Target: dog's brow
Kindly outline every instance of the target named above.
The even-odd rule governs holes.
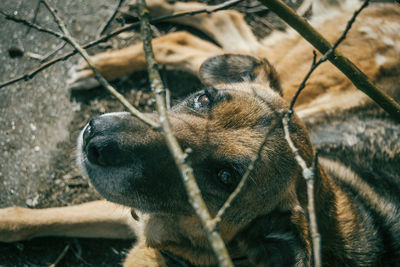
[[[240,156],[236,155],[235,157],[223,157],[218,159],[218,161],[224,162],[230,166],[238,173],[242,175],[245,172],[249,165],[251,161],[247,156]]]
[[[222,89],[214,89],[214,98],[213,100],[214,104],[217,104],[225,100],[230,100],[231,98],[231,90]]]

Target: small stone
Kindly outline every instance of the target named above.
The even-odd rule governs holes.
[[[36,206],[39,202],[38,199],[39,201],[39,195],[37,195],[32,199],[28,199],[26,200],[26,204],[28,207],[32,207],[32,208]]]
[[[8,49],[9,56],[12,58],[21,57],[24,55],[24,51],[20,48],[15,46],[13,46]]]
[[[34,124],[30,123],[30,127],[32,131],[36,131],[37,129],[37,128]]]

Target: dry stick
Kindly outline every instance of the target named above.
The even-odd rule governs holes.
[[[350,79],[355,86],[366,94],[387,112],[392,115],[393,118],[400,122],[400,104],[395,101],[386,93],[372,84],[372,83],[365,74],[348,59],[335,50],[329,58],[330,61]],[[293,28],[322,54],[324,54],[331,49],[330,43],[326,40],[303,18],[299,16],[281,0],[261,0],[261,2]]]
[[[318,229],[317,222],[317,218],[315,210],[314,193],[314,183],[315,173],[317,169],[317,156],[314,157],[313,163],[311,167],[307,167],[305,160],[300,156],[299,151],[293,142],[290,136],[289,128],[290,116],[288,112],[282,120],[285,138],[288,143],[290,148],[294,154],[295,159],[302,170],[302,175],[306,182],[307,188],[308,206],[307,206],[309,218],[312,241],[313,246],[314,266],[319,267],[321,266],[321,238]]]
[[[366,0],[359,9],[355,11],[352,17],[348,22],[346,28],[340,37],[328,51],[316,63],[316,52],[313,50],[313,59],[311,67],[309,71],[304,78],[292,99],[286,116],[283,118],[282,122],[284,127],[285,137],[291,149],[295,155],[296,160],[303,170],[303,176],[306,181],[307,187],[308,206],[308,210],[313,247],[314,262],[316,267],[321,266],[320,243],[320,236],[318,229],[316,218],[314,198],[314,171],[317,167],[317,156],[315,156],[313,164],[309,169],[304,160],[298,152],[298,150],[293,143],[290,137],[289,129],[290,117],[293,112],[293,108],[298,97],[305,87],[307,81],[315,69],[321,64],[329,59],[334,54],[335,50],[346,37],[357,17],[363,9],[367,7],[370,0]]]
[[[312,167],[308,168],[304,160],[298,152],[290,137],[289,129],[290,117],[293,112],[293,108],[298,97],[305,87],[307,81],[315,69],[321,64],[329,59],[334,54],[335,50],[346,37],[348,32],[351,28],[355,20],[362,10],[368,6],[370,0],[366,0],[359,9],[355,11],[352,17],[348,22],[346,28],[340,37],[328,51],[316,63],[316,52],[312,51],[314,55],[311,68],[304,78],[292,99],[286,116],[282,121],[285,133],[285,138],[294,154],[296,160],[303,170],[303,176],[306,181],[307,187],[308,206],[308,210],[313,247],[314,262],[316,267],[321,266],[320,243],[320,236],[318,229],[316,218],[314,198],[314,173],[313,168],[316,168],[317,160],[317,156]]]
[[[41,60],[39,61],[41,62],[45,62],[55,55],[57,52],[64,48],[67,43],[65,42],[63,42],[59,44],[54,50],[43,56]]]
[[[25,25],[38,31],[53,35],[54,36],[59,38],[64,39],[64,36],[61,34],[55,31],[48,28],[43,27],[34,23],[30,22],[26,20],[10,14],[7,14],[1,10],[0,9],[0,14],[2,14],[7,20],[11,20]]]
[[[38,73],[56,63],[60,61],[66,60],[77,53],[77,50],[73,50],[42,64],[35,68],[24,74],[11,79],[0,84],[0,88],[2,88],[22,80],[27,80],[31,79]],[[238,3],[244,0],[235,0],[233,1],[229,1],[213,6],[208,6],[207,8],[201,9],[195,11],[183,12],[179,12],[169,15],[158,17],[150,20],[150,22],[154,23],[185,16],[190,15],[195,15],[203,13],[210,13],[229,8]],[[141,22],[137,22],[132,24],[120,27],[108,34],[90,42],[83,45],[82,46],[84,49],[92,47],[100,43],[105,42],[111,38],[121,33],[132,29],[138,26]],[[14,20],[13,16],[6,14],[0,10],[0,14],[3,14],[8,19],[25,24],[25,25],[30,26],[28,21],[20,18]]]
[[[111,93],[128,109],[131,114],[135,116],[148,125],[156,130],[159,126],[159,124],[151,120],[135,108],[118,92],[117,92],[99,72],[94,66],[94,64],[89,55],[76,41],[70,34],[64,23],[57,14],[57,12],[50,4],[47,0],[42,0],[42,1],[51,14],[55,20],[58,26],[63,33],[61,38],[66,41],[75,48],[78,52],[85,60],[94,73],[94,77],[98,80],[99,83]]]
[[[69,243],[68,245],[66,245],[62,252],[60,254],[57,258],[54,263],[50,264],[49,267],[56,267],[65,256],[68,251],[70,247]]]
[[[34,29],[40,32],[43,32],[54,36],[61,39],[65,39],[63,35],[55,31],[48,28],[43,27],[34,23],[13,15],[4,13],[1,9],[0,14],[4,15],[7,20],[11,20],[17,22],[17,23],[21,23],[25,25],[30,29]],[[40,61],[43,62],[47,61],[47,60],[60,50],[66,45],[66,42],[63,42],[59,45],[58,45],[56,49],[44,56],[43,57]],[[38,5],[39,6],[40,6],[41,0],[39,0]]]
[[[39,14],[41,0],[37,0],[37,4],[35,8],[34,14],[32,19],[32,23],[35,23],[37,18],[38,12]],[[31,28],[29,27],[26,32],[26,34],[27,36],[30,32]]]
[[[119,0],[119,1],[111,16],[109,18],[101,27],[101,31],[99,32],[98,37],[99,37],[104,34],[104,33],[107,29],[117,14],[121,6],[124,1],[125,0]]]
[[[151,30],[148,17],[148,11],[144,0],[138,0],[139,17],[141,22],[141,33],[151,88],[155,95],[157,111],[167,145],[174,159],[176,165],[181,175],[188,195],[189,201],[199,218],[204,228],[211,246],[219,263],[220,266],[233,266],[231,259],[222,238],[215,228],[212,228],[210,223],[212,219],[205,203],[202,197],[191,167],[187,162],[187,153],[184,153],[175,137],[170,123],[168,117],[165,99],[165,92],[154,56],[151,44]]]
[[[361,11],[369,5],[370,0],[366,0],[361,6],[358,10],[356,10],[351,18],[348,22],[344,31],[342,34],[330,49],[316,62],[316,53],[317,52],[313,51],[313,58],[312,65],[309,71],[304,78],[296,92],[292,98],[291,101],[288,113],[290,114],[293,112],[293,108],[297,99],[299,95],[305,87],[307,81],[315,69],[321,64],[326,61],[331,57],[334,55],[335,50],[347,36],[348,33],[351,28],[357,17],[361,12]]]

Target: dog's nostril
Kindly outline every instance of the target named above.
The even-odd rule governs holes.
[[[95,164],[105,166],[104,162],[102,159],[100,152],[97,147],[93,145],[89,145],[87,149],[87,156],[89,161]]]
[[[124,164],[128,162],[130,158],[129,153],[123,151],[119,149],[117,144],[111,143],[100,143],[95,140],[89,143],[86,148],[86,154],[89,161],[94,164],[102,166],[119,166]]]
[[[93,135],[93,128],[90,123],[86,126],[86,127],[83,133],[83,141],[85,145]]]

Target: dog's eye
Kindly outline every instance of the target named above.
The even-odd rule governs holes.
[[[218,173],[218,177],[221,182],[226,185],[232,185],[233,183],[233,178],[231,173],[225,170],[220,170]]]
[[[195,102],[195,107],[198,108],[204,108],[209,106],[211,102],[210,96],[206,93],[205,93],[196,97]]]

